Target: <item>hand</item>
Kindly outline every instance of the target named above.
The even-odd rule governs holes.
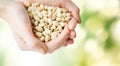
[[[15,4],[11,4],[11,5],[6,7],[6,8],[2,14],[2,17],[7,21],[11,28],[14,34],[16,39],[19,44],[19,47],[20,45],[21,49],[26,50],[35,51],[41,53],[46,54],[48,50],[47,46],[42,42],[37,39],[35,38],[37,37],[34,37],[32,30],[31,24],[27,13],[23,5],[20,4],[22,3],[13,3]]]

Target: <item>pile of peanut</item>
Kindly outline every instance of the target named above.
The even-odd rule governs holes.
[[[29,16],[30,18],[30,22],[31,20],[34,35],[40,40],[44,42],[47,42],[56,38],[62,31],[68,23],[70,20],[71,19],[70,14],[71,13],[67,12],[69,11],[64,8],[49,6],[39,3],[35,3],[29,4],[31,3],[28,2],[24,3],[25,6]]]

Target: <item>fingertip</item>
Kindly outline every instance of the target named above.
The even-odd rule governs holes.
[[[73,44],[74,42],[74,40],[72,39],[68,39],[67,42],[67,44]]]
[[[75,12],[78,13],[75,17],[75,19],[76,17],[79,24],[81,22],[80,13],[80,9],[78,8],[79,9]]]
[[[74,11],[72,8],[71,11],[72,15],[77,21],[77,23],[80,23],[81,22],[80,15],[80,9],[78,7],[74,7]]]
[[[75,8],[71,8],[70,11],[72,15],[72,17],[74,17],[77,21],[78,24],[80,21],[80,11],[78,7],[73,7]]]

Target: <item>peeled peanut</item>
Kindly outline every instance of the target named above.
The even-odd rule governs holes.
[[[47,42],[52,38],[50,36],[46,35],[45,38],[45,42]]]
[[[30,3],[28,2],[24,2],[24,5],[27,7],[31,6],[30,5]]]
[[[36,15],[34,15],[34,19],[37,21],[39,21],[39,17]]]
[[[43,30],[43,28],[39,26],[36,26],[35,28],[38,32],[42,32]]]
[[[45,41],[45,37],[43,36],[40,38],[39,39],[44,42]]]
[[[38,32],[35,32],[35,36],[39,38],[43,37],[42,36],[42,33]]]
[[[56,7],[50,6],[45,5],[40,3],[34,3],[30,4],[29,2],[25,3],[24,3],[26,10],[27,11],[30,18],[31,24],[32,22],[32,27],[34,35],[40,40],[44,42],[49,42],[49,41],[54,39],[58,37],[58,36],[62,31],[68,23],[69,22],[71,18],[71,14],[69,13],[67,9],[63,8]]]
[[[38,26],[38,21],[36,21],[32,24],[34,24],[34,26]]]

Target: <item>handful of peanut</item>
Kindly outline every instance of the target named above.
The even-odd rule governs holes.
[[[44,42],[49,42],[51,40],[55,39],[62,31],[68,23],[70,20],[71,19],[70,14],[65,8],[62,8],[50,6],[44,5],[40,3],[35,3],[29,4],[31,3],[27,2],[23,4],[25,5],[27,11],[30,18],[30,20],[31,22],[34,35],[40,40]]]

